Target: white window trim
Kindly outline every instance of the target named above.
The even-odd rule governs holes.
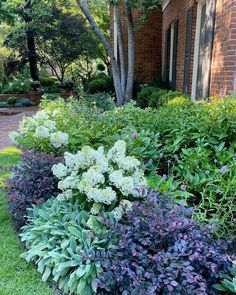
[[[192,90],[191,97],[193,101],[196,101],[197,79],[198,75],[199,51],[200,47],[200,31],[202,12],[202,5],[208,1],[206,0],[199,0],[198,2],[197,13],[196,30],[195,39],[194,62],[193,67],[192,86]]]
[[[173,74],[173,62],[174,46],[174,23],[172,23],[171,26],[171,33],[170,48],[170,62],[169,77],[169,82],[172,82]]]
[[[164,0],[162,6],[162,11],[164,11],[167,7],[171,1],[172,0]]]

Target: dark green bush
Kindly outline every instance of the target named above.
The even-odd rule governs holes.
[[[58,79],[54,76],[48,76],[50,77],[45,76],[41,76],[40,79],[40,83],[42,87],[49,87],[54,85],[54,84],[57,80]]]
[[[95,78],[88,82],[88,86],[87,89],[88,93],[92,94],[101,92],[105,92],[109,93],[113,92],[113,84],[112,79],[104,74],[101,74],[95,77]]]
[[[142,108],[150,107],[157,108],[169,101],[178,97],[183,97],[182,93],[170,90],[163,89],[155,87],[143,87],[141,91],[138,93],[137,98],[137,105]]]
[[[97,93],[92,95],[87,94],[82,97],[81,102],[88,107],[91,108],[95,107],[104,111],[110,110],[115,108],[115,104],[114,100],[109,94],[105,93]]]
[[[41,86],[39,81],[31,81],[31,85],[30,83],[31,86],[34,91],[38,90],[39,87],[40,89],[40,85]]]
[[[32,87],[31,86],[32,80],[28,79],[19,79],[15,78],[10,82],[8,83],[6,87],[5,86],[2,92],[2,93],[6,94],[15,93],[26,93],[32,91]]]
[[[105,71],[105,66],[103,64],[99,63],[97,66],[97,70],[102,72]]]
[[[18,99],[17,97],[13,96],[12,96],[7,99],[7,103],[12,106],[15,105]]]
[[[25,107],[34,106],[35,104],[33,101],[27,98],[19,98],[15,104],[16,107]]]

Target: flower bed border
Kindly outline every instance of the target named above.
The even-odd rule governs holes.
[[[18,98],[23,98],[21,97],[27,98],[31,100],[37,105],[40,103],[41,98],[44,93],[43,92],[35,91],[31,91],[33,92],[21,93],[22,94],[17,93],[5,94],[0,94],[0,101],[7,101],[8,98],[12,96],[14,96]],[[72,92],[61,92],[60,95],[63,98],[67,98],[72,95]]]

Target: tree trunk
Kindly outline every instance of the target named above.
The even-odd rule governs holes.
[[[33,29],[29,29],[26,31],[27,39],[28,53],[28,57],[29,61],[31,78],[35,81],[39,81],[39,74],[37,64],[37,58],[35,42],[34,33]],[[31,18],[28,11],[27,11],[25,15],[23,17],[26,23],[29,23],[31,20]],[[31,0],[30,0],[26,3],[25,8],[26,10],[30,10],[32,7],[32,5]]]
[[[115,15],[114,21],[116,22],[117,26],[118,45],[119,51],[119,59],[120,67],[121,83],[122,91],[124,96],[125,96],[126,88],[126,72],[125,55],[124,46],[121,25],[119,9],[116,4],[114,7],[114,17]]]
[[[134,26],[132,14],[132,9],[130,4],[130,0],[125,0],[125,8],[127,21],[128,35],[128,67],[127,82],[125,96],[125,102],[126,102],[130,101],[133,97],[133,93],[134,75],[135,55],[135,50],[134,31]]]
[[[83,12],[89,22],[92,29],[98,36],[105,48],[110,58],[111,62],[112,74],[114,83],[115,93],[116,91],[117,104],[120,106],[124,104],[125,98],[123,93],[122,92],[120,73],[119,67],[115,57],[114,52],[112,48],[104,35],[97,25],[87,5],[87,1],[85,0],[77,0],[77,2],[79,6]]]

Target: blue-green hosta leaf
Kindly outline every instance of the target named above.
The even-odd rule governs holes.
[[[76,271],[76,275],[79,279],[80,278],[86,273],[86,266],[85,265],[81,265]]]
[[[42,277],[42,281],[44,282],[47,281],[47,280],[49,277],[51,273],[51,268],[47,267],[46,268]]]
[[[78,285],[77,290],[77,294],[80,295],[84,295],[83,291],[86,286],[86,280],[85,280],[81,278]]]

